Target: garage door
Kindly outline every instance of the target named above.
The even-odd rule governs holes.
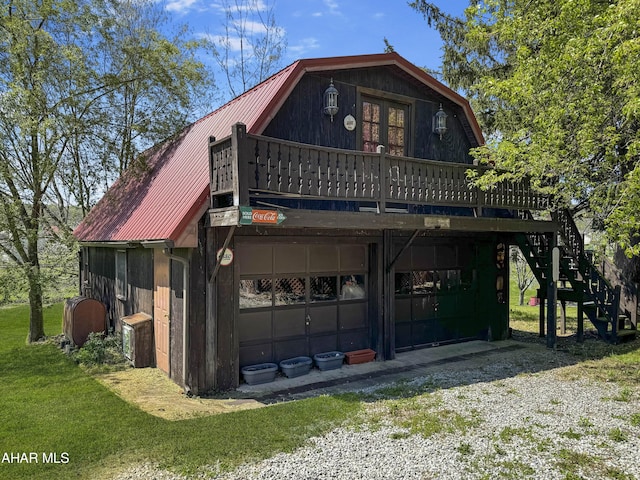
[[[347,351],[370,347],[370,333],[368,313],[368,266],[366,245],[240,245],[236,246],[240,277],[238,288],[240,360],[241,366],[269,361],[274,362],[302,355],[311,356],[317,353],[336,350]]]
[[[397,351],[458,341],[476,337],[479,333],[475,312],[477,289],[476,272],[471,248],[465,244],[455,245],[443,245],[416,246],[409,249],[398,262],[395,275],[395,347]]]

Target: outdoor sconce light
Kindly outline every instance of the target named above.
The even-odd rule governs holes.
[[[324,100],[324,105],[323,110],[325,114],[330,116],[333,123],[333,117],[337,114],[338,110],[338,99],[339,93],[335,87],[334,88],[333,79],[331,78],[329,87],[325,90],[323,98]]]
[[[441,103],[439,110],[434,116],[433,121],[433,132],[439,135],[441,141],[444,134],[446,133],[447,129],[446,121],[447,117],[446,113],[443,110]]]

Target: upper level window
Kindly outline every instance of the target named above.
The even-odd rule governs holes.
[[[399,156],[404,156],[408,154],[408,147],[407,143],[409,122],[408,123],[409,106],[388,100],[371,98],[363,96],[361,105],[362,111],[362,150],[368,152],[376,152],[378,145],[385,145],[387,154]]]

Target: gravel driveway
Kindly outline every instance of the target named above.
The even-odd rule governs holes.
[[[217,475],[214,469],[204,477],[219,480],[284,479],[484,479],[507,478],[556,479],[640,479],[640,465],[637,454],[640,449],[640,392],[638,388],[580,378],[572,364],[576,357],[532,345],[522,350],[463,363],[450,368],[439,366],[430,374],[392,385],[382,385],[364,392],[369,400],[362,415],[347,426],[310,440],[307,445],[290,454],[280,454],[255,464],[244,465],[232,472]],[[185,478],[147,465],[140,465],[119,476],[118,480],[153,478],[170,480]]]

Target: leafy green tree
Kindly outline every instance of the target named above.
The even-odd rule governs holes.
[[[411,3],[440,33],[444,41],[443,78],[455,89],[463,91],[470,99],[488,139],[487,145],[475,152],[480,159],[493,161],[501,170],[492,170],[478,182],[487,186],[500,179],[531,177],[536,187],[552,196],[556,205],[578,210],[587,209],[600,229],[606,228],[610,238],[626,248],[628,254],[640,252],[640,246],[635,239],[640,223],[637,213],[640,208],[640,137],[638,128],[640,117],[640,38],[639,34],[640,0],[544,0],[533,2],[522,0],[472,0],[462,19],[448,16],[430,2],[419,0]]]
[[[42,239],[71,241],[67,204],[74,197],[86,212],[98,187],[95,179],[102,178],[104,187],[144,146],[171,135],[183,126],[192,105],[192,94],[207,80],[203,66],[195,60],[195,45],[176,37],[170,40],[157,31],[158,17],[153,16],[154,3],[135,0],[9,0],[0,12],[0,253],[20,269],[28,280],[30,310],[29,343],[44,337],[42,310],[44,280],[41,265]]]

